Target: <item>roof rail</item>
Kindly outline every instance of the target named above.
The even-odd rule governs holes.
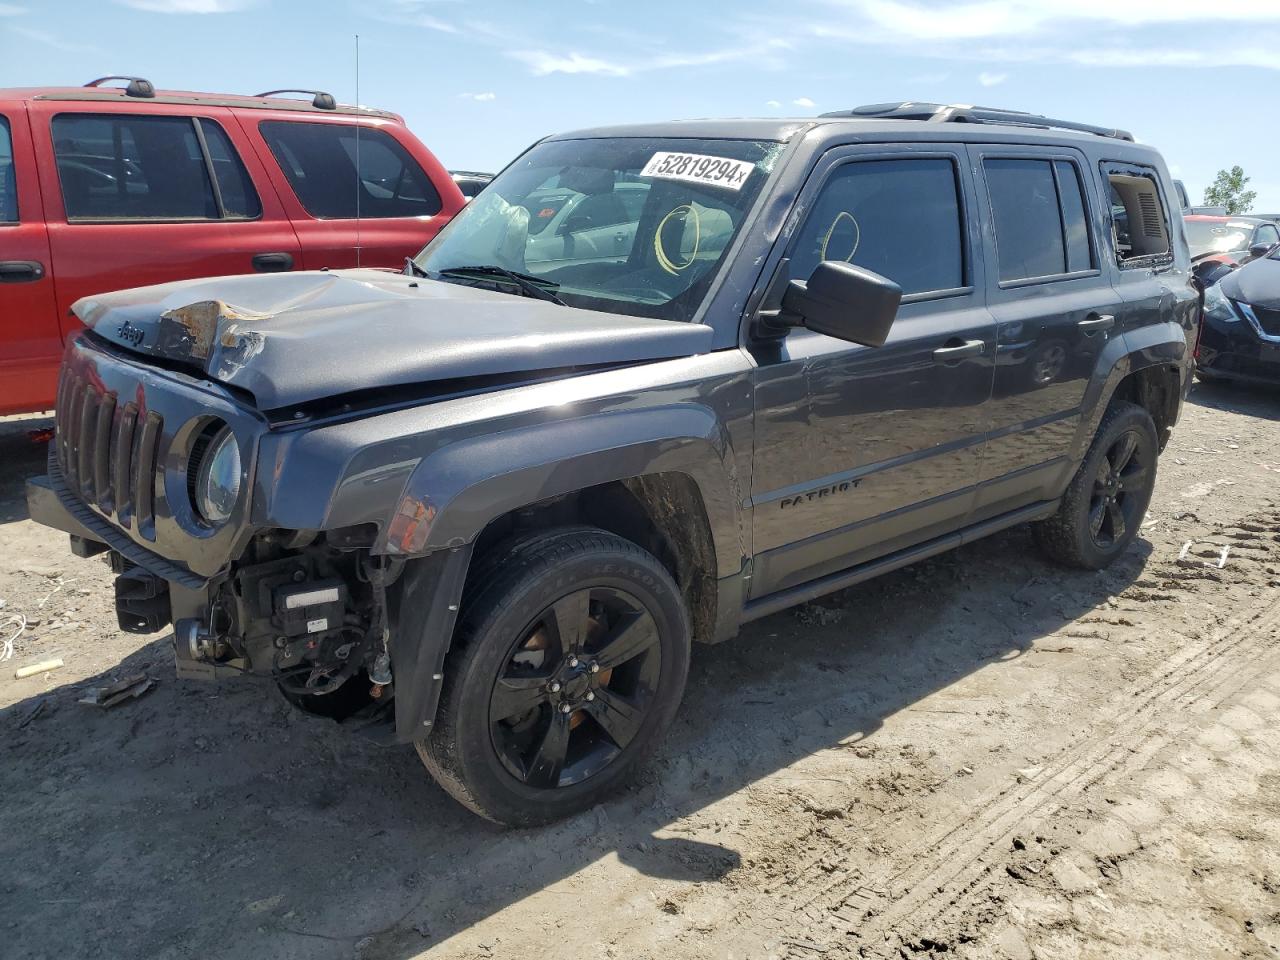
[[[300,93],[313,95],[312,106],[318,109],[327,110],[334,110],[337,106],[336,100],[332,94],[322,91],[297,88],[299,89],[281,89],[273,90],[253,95],[260,98],[265,98],[286,93]]]
[[[118,80],[125,80],[129,81],[125,91],[126,96],[149,99],[156,97],[154,85],[150,81],[140,77],[125,75],[110,75],[95,79],[84,85],[86,87],[98,87],[107,81]]]
[[[961,104],[944,105],[935,103],[907,101],[866,105],[847,110],[823,113],[822,118],[852,117],[917,120],[935,122],[960,122],[1005,124],[1018,126],[1068,130],[1132,142],[1135,138],[1128,131],[1057,119],[1021,111]]]

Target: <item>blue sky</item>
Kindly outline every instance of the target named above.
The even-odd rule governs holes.
[[[80,83],[104,73],[139,73],[164,88],[250,93],[286,86],[317,87],[354,102],[353,34],[362,36],[361,101],[400,113],[448,167],[494,170],[544,133],[606,123],[699,116],[806,115],[868,102],[909,99],[990,104],[1126,128],[1159,147],[1197,201],[1218,168],[1240,163],[1260,194],[1255,209],[1280,211],[1280,109],[1280,0],[965,0],[742,0],[701,3],[687,0],[49,0],[0,0],[0,87]]]

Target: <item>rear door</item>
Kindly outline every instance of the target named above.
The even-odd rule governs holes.
[[[1105,218],[1088,187],[1092,173],[1083,154],[1068,147],[970,146],[975,177],[982,191],[989,221],[983,240],[988,272],[988,304],[997,326],[996,374],[990,412],[990,436],[984,454],[975,521],[1054,497],[1065,471],[1070,470],[1070,451],[1080,422],[1085,391],[1101,350],[1117,331],[1117,296],[1109,274],[1100,269],[1100,237]]]
[[[47,234],[40,202],[40,192],[25,106],[21,103],[0,103],[0,415],[49,408],[53,405],[62,346],[54,294],[54,282]]]
[[[409,141],[402,126],[375,118],[336,117],[317,118],[307,114],[262,116],[260,111],[238,111],[237,115],[270,173],[286,206],[302,246],[306,269],[364,266],[402,268],[405,258],[416,255],[463,204],[456,186],[434,159],[417,155],[423,148]]]
[[[839,148],[824,158],[803,191],[784,259],[770,284],[766,310],[789,279],[805,280],[822,260],[847,261],[897,281],[906,296],[883,347],[859,346],[804,329],[793,329],[784,340],[754,344],[756,416],[752,492],[755,554],[750,593],[756,599],[952,532],[965,525],[972,509],[992,382],[996,331],[985,304],[971,181],[963,146],[925,144],[894,148],[883,145]]]
[[[160,105],[58,103],[44,100],[32,107],[33,136],[41,159],[41,184],[52,255],[55,263],[58,308],[66,324],[76,324],[65,316],[76,299],[96,293],[190,278],[292,269],[300,258],[296,235],[270,187],[261,190],[249,171],[262,175],[260,165],[236,146],[224,111]]]

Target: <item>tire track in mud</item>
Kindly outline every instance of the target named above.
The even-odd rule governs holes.
[[[830,853],[789,870],[770,890],[787,889],[789,905],[813,921],[807,935],[813,943],[844,935],[844,946],[874,957],[879,949],[897,955],[899,928],[907,921],[913,930],[938,925],[947,914],[964,907],[1002,865],[1013,835],[1027,831],[1104,779],[1139,769],[1198,718],[1245,683],[1280,647],[1280,611],[1263,595],[1218,628],[1194,637],[1170,630],[1187,644],[1155,671],[1117,690],[1112,705],[1074,742],[1043,763],[1035,778],[992,794],[963,819],[893,852],[885,869],[862,872],[851,855]],[[1230,543],[1237,570],[1229,579],[1219,577],[1198,558],[1162,561],[1114,598],[1143,604],[1149,622],[1156,607],[1202,598],[1214,587],[1276,584],[1276,575],[1266,567],[1280,558],[1280,514],[1265,514],[1214,531],[1206,537]],[[775,919],[794,932],[797,913]]]

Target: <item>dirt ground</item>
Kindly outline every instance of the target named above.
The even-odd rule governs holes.
[[[1160,466],[1159,488],[1140,540],[1116,567],[1099,575],[1062,571],[1039,560],[1025,531],[1014,531],[751,626],[736,642],[697,650],[682,712],[659,758],[631,792],[551,829],[504,833],[459,809],[427,777],[411,749],[380,747],[289,708],[268,684],[248,681],[212,686],[172,679],[168,634],[142,638],[117,632],[106,565],[69,556],[63,538],[26,520],[20,481],[40,469],[45,452],[25,437],[41,420],[0,421],[0,616],[24,614],[29,624],[0,668],[0,954],[14,958],[508,958],[805,958],[952,956],[968,958],[1272,958],[1280,956],[1280,558],[1280,393],[1198,386]],[[91,689],[134,671],[158,680],[150,694],[107,711],[76,703]],[[62,669],[16,681],[14,667],[61,656]]]

